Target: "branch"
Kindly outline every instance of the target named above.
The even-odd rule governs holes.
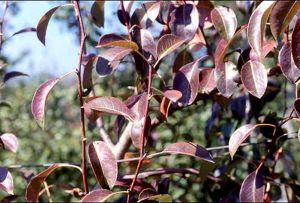
[[[131,142],[130,133],[131,135],[132,122],[129,122],[121,135],[118,142],[115,146],[114,151],[114,153],[117,159],[119,159],[123,158],[125,153],[128,149],[130,146]]]
[[[96,122],[97,126],[99,129],[99,133],[103,141],[114,151],[115,146],[114,145],[110,137],[107,133],[103,126],[103,123],[101,117],[97,119]]]

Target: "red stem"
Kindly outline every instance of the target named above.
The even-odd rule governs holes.
[[[76,70],[77,76],[77,88],[80,105],[80,115],[81,135],[81,159],[82,177],[83,181],[84,191],[87,195],[88,189],[86,173],[86,141],[85,130],[84,113],[84,109],[82,108],[83,104],[82,90],[81,83],[81,70],[82,58],[84,50],[85,38],[85,33],[81,15],[78,1],[73,1],[74,6],[75,10],[75,14],[79,25],[80,33],[80,42],[79,55],[78,62]]]

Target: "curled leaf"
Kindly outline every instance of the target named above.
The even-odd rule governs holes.
[[[264,200],[264,189],[265,191],[264,181],[262,176],[259,170],[255,170],[255,171],[248,175],[244,180],[241,186],[239,197],[240,198],[240,202],[263,202]]]
[[[100,185],[104,188],[113,188],[117,179],[118,172],[118,168],[116,159],[112,151],[111,150],[104,142],[100,141],[96,141],[96,142],[91,143],[88,148],[88,153],[89,157],[92,167],[94,173]]]
[[[0,143],[2,143],[5,149],[7,149],[13,152],[16,152],[18,148],[18,144],[19,145],[17,137],[14,134],[10,133],[5,133],[0,136]]]
[[[18,31],[12,34],[11,37],[12,37],[19,34],[29,32],[36,32],[36,28],[30,27],[26,28],[25,28]]]
[[[13,179],[9,171],[4,167],[1,167],[0,165],[0,189],[8,193],[9,194],[13,195],[14,194],[13,191],[14,186],[13,181]]]
[[[10,72],[9,72],[4,75],[3,82],[4,83],[13,78],[21,76],[30,76],[26,74],[18,71],[12,71]]]

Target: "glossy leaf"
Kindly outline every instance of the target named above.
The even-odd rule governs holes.
[[[193,39],[199,25],[199,14],[197,9],[194,4],[187,3],[179,6],[171,13],[171,17],[170,22],[172,33],[177,36],[184,40],[189,40]]]
[[[264,30],[273,5],[274,5],[275,1],[264,1],[259,4],[259,5],[255,10],[250,17],[248,24],[247,35],[249,44],[259,57],[261,58],[262,54],[262,49],[264,34]]]
[[[129,54],[132,50],[127,48],[121,47],[113,47],[100,54],[97,59],[96,65],[96,69],[97,73],[101,76],[105,76],[109,74],[111,74],[112,71],[116,69],[122,59]]]
[[[36,91],[32,99],[31,107],[31,111],[35,120],[37,121],[38,125],[42,128],[44,128],[44,124],[45,106],[47,98],[50,92],[54,86],[59,80],[61,78],[53,78],[55,79],[50,79],[41,84]]]
[[[296,66],[300,69],[300,37],[299,39],[300,33],[300,17],[298,17],[298,18],[295,25],[292,35],[291,46],[292,44],[292,55]]]
[[[104,5],[105,1],[94,1],[92,6],[91,9],[90,13],[94,23],[99,27],[103,27],[104,25]]]
[[[184,50],[177,55],[174,61],[172,71],[173,69],[173,73],[175,73],[183,66],[189,63],[193,62],[193,58],[190,52],[189,53],[186,49]]]
[[[100,141],[96,141],[96,142],[91,143],[88,148],[88,153],[89,157],[92,167],[94,173],[99,183],[102,187],[103,188],[107,188],[108,185],[111,190],[113,187],[117,179],[118,172],[118,168],[116,159],[113,153],[109,147],[104,142]]]
[[[256,125],[248,124],[237,129],[231,136],[229,140],[229,152],[232,159],[234,155],[239,147],[249,136],[256,127]]]
[[[178,37],[174,35],[170,34],[166,34],[159,39],[156,50],[158,58],[157,61],[161,60],[164,57],[172,52],[177,48],[183,44],[185,42]]]
[[[293,83],[297,82],[296,81],[300,76],[300,71],[296,66],[293,59],[291,51],[291,46],[290,42],[286,42],[282,47],[279,53],[279,57],[278,59],[282,72],[287,79]]]
[[[212,157],[206,149],[199,145],[189,142],[176,142],[178,143],[170,144],[162,151],[162,153],[173,154],[180,154],[192,156],[205,160],[210,162],[214,162]]]
[[[266,70],[265,66],[261,63],[257,61],[248,61],[248,62],[244,64],[241,70],[241,78],[242,82],[249,93],[258,98],[261,98],[264,94],[266,90],[268,82],[268,79]]]
[[[272,9],[269,20],[272,34],[276,40],[282,33],[283,33],[288,26],[293,17],[296,13],[300,7],[300,2],[298,1],[277,1]]]
[[[234,78],[237,74],[236,66],[231,62],[229,60],[228,62],[222,63],[216,66],[214,73],[215,77],[216,84],[218,89],[222,95],[228,98],[234,93],[235,89],[236,89],[237,83],[234,82]]]
[[[239,197],[241,202],[263,202],[264,200],[264,189],[265,191],[264,181],[262,176],[259,172],[259,170],[255,170],[255,171],[248,175],[244,180],[241,186]]]
[[[45,45],[45,40],[48,24],[52,16],[59,7],[71,5],[73,4],[65,4],[67,5],[57,6],[49,10],[41,17],[39,21],[36,29],[36,33],[38,38],[41,42],[41,43]]]
[[[236,16],[233,10],[230,8],[222,6],[216,6],[211,12],[211,19],[214,25],[214,26],[218,32],[224,39],[229,40],[232,38],[235,33],[237,26],[237,21]]]
[[[113,34],[106,34],[108,35],[103,35],[100,39],[97,46],[95,47],[108,47],[106,46],[114,47],[114,46],[118,47],[122,47],[134,50],[138,50],[138,47],[136,43],[132,41],[126,40],[123,38],[117,35]]]
[[[10,72],[9,72],[4,75],[3,82],[4,83],[13,78],[21,76],[30,76],[26,74],[18,71],[12,71]]]
[[[1,167],[0,165],[0,189],[8,193],[9,194],[13,195],[14,194],[13,191],[14,188],[13,179],[9,171],[4,167]]]
[[[89,108],[97,111],[109,113],[119,115],[125,116],[124,117],[131,121],[134,121],[135,117],[134,113],[120,100],[117,98],[108,96],[104,96],[102,97],[98,97],[86,103],[83,107],[85,108]]]
[[[173,89],[176,90],[180,91],[182,93],[182,97],[178,101],[184,104],[184,105],[188,105],[192,103],[196,98],[198,92],[199,80],[199,71],[198,66],[200,61],[204,59],[207,56],[205,56],[191,63],[187,64],[181,68],[176,72],[173,83]]]
[[[201,93],[207,93],[207,94],[211,92],[215,87],[216,89],[216,83],[214,75],[215,69],[211,68],[202,68],[204,69],[200,69],[199,78],[199,82],[198,91]]]
[[[18,148],[18,144],[19,145],[17,137],[14,134],[10,133],[5,133],[0,136],[0,143],[2,143],[4,147],[4,149],[7,149],[13,152],[16,152]]]

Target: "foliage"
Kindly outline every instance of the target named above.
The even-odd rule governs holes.
[[[55,6],[41,17],[36,28],[26,28],[17,33],[36,31],[37,39],[46,46],[47,25],[58,10],[68,9],[72,11],[66,19],[77,31],[80,42],[78,64],[75,70],[60,77],[47,79],[36,88],[35,93],[18,95],[26,97],[22,106],[27,112],[32,94],[31,113],[44,132],[38,129],[26,113],[25,118],[17,118],[21,111],[1,113],[4,124],[8,122],[23,135],[30,136],[32,149],[38,152],[38,156],[29,159],[44,162],[50,160],[54,164],[34,175],[21,173],[28,183],[25,193],[17,193],[28,201],[55,200],[91,202],[96,201],[144,202],[199,201],[227,202],[248,201],[299,201],[299,157],[296,153],[300,143],[294,142],[298,135],[300,110],[299,85],[300,72],[299,59],[299,33],[300,27],[299,2],[280,1],[244,2],[170,1],[136,2],[121,0],[116,11],[117,18],[127,31],[126,37],[118,33],[102,34],[94,47],[86,46],[98,32],[87,33],[82,19],[92,22],[95,30],[104,25],[104,5],[111,2],[95,1],[90,6],[90,14],[75,1],[69,4]],[[5,72],[3,78],[4,83],[12,77],[25,75],[19,72]],[[68,149],[62,148],[61,157],[54,156],[59,140]],[[76,80],[67,85],[58,85],[68,77],[75,76]],[[41,158],[39,152],[51,149],[45,158]],[[41,134],[50,139],[41,145]],[[79,169],[78,175],[68,175],[69,171]],[[22,119],[26,120],[27,127],[18,126]],[[67,87],[73,88],[71,93],[65,94]],[[160,29],[158,34],[153,32],[153,26]],[[5,131],[10,130],[5,124],[0,129]],[[21,154],[17,154],[21,161],[27,159]],[[71,162],[77,162],[81,156],[80,167]],[[17,94],[5,90],[7,96]],[[131,12],[132,5],[138,6]],[[11,144],[9,149],[16,149]],[[64,164],[54,162],[69,162]]]

